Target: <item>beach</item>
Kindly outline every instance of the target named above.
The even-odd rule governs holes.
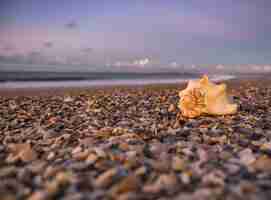
[[[18,89],[0,88],[0,189],[1,199],[7,200],[24,199],[33,200],[66,199],[70,200],[103,199],[133,200],[138,199],[183,199],[192,200],[225,199],[229,200],[238,199],[256,199],[269,200],[271,193],[271,79],[267,76],[262,77],[235,79],[223,81],[227,84],[229,93],[234,101],[239,106],[237,114],[224,116],[210,116],[206,115],[193,119],[189,119],[182,116],[177,106],[179,100],[178,92],[186,87],[186,83],[156,84],[125,86],[73,87]]]

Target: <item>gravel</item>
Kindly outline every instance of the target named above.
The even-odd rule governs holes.
[[[181,116],[177,108],[179,87],[143,88],[117,88],[109,90],[97,90],[93,92],[86,90],[62,94],[38,95],[0,96],[0,187],[1,199],[7,200],[24,199],[33,200],[66,199],[70,200],[115,199],[127,200],[142,199],[228,199],[268,199],[271,194],[271,122],[270,118],[271,110],[271,87],[267,85],[243,84],[232,88],[231,93],[235,102],[240,105],[238,114],[230,116],[202,116],[195,119],[188,119]]]

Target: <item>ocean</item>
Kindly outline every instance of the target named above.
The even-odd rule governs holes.
[[[200,78],[201,74],[187,73],[131,73],[103,72],[62,72],[22,71],[4,71],[0,73],[0,89],[19,88],[45,88],[68,87],[92,87],[103,86],[126,85],[136,85],[159,84],[163,84],[180,83],[192,79]],[[211,80],[216,81],[225,80],[235,78],[230,75],[210,75]]]

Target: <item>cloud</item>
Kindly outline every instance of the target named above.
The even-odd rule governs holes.
[[[49,48],[53,47],[53,43],[51,42],[45,42],[44,45],[44,47]]]
[[[27,54],[23,54],[15,53],[7,55],[1,55],[0,58],[0,63],[4,63],[19,64],[47,64],[48,62],[47,58],[43,55],[42,54],[41,52],[37,51],[33,51]]]
[[[138,59],[131,61],[118,61],[112,64],[111,65],[111,66],[118,67],[143,67],[148,66],[152,64],[151,59],[147,58],[141,58],[143,59]],[[109,64],[106,65],[109,66]]]
[[[15,49],[12,45],[5,45],[1,47],[2,50],[7,51],[11,51]]]
[[[253,71],[254,70],[257,71],[261,71],[262,69],[262,67],[257,65],[255,65],[251,67]]]
[[[78,27],[78,26],[77,22],[73,21],[70,22],[66,24],[65,25],[66,28],[70,29],[74,29]]]
[[[47,63],[46,59],[44,57],[41,52],[37,51],[33,51],[29,53],[25,56],[25,62],[33,64],[38,64],[43,63],[41,64]]]
[[[12,55],[0,55],[0,63],[9,63],[14,64],[25,63],[25,57],[22,55],[18,54],[14,54]]]
[[[91,53],[93,50],[93,48],[83,48],[82,51],[84,53]]]
[[[33,51],[28,54],[30,57],[40,57],[41,56],[41,52],[35,51]]]
[[[215,68],[218,70],[223,70],[225,68],[224,65],[219,64],[219,66],[218,64]]]
[[[132,63],[136,66],[140,66],[143,67],[149,64],[151,63],[149,62],[151,62],[149,58],[144,58],[142,59],[136,60]]]
[[[198,67],[196,65],[192,64],[191,67],[191,69],[196,69]]]
[[[172,62],[168,65],[173,68],[179,67],[179,64],[176,62]]]
[[[267,65],[265,66],[263,66],[263,71],[266,72],[271,72],[271,66]]]
[[[2,48],[4,49],[2,50],[7,51],[12,51],[14,48],[10,46],[7,46]]]

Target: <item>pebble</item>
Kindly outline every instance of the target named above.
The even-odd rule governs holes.
[[[165,190],[170,191],[168,192],[173,192],[175,190],[178,183],[176,176],[173,174],[162,174],[164,175],[160,175],[156,181],[152,184],[146,185],[143,187],[143,191],[145,192],[152,193],[157,193],[164,189]]]
[[[111,195],[117,197],[121,194],[126,193],[131,191],[135,191],[139,189],[140,187],[140,182],[136,175],[129,175],[121,180],[120,183],[115,184],[110,191]]]
[[[271,142],[268,142],[263,144],[260,146],[261,151],[262,150],[271,150]]]
[[[215,185],[224,186],[225,182],[224,183],[225,175],[222,171],[216,170],[217,171],[213,171],[208,174],[207,174],[202,177],[202,183],[205,184],[210,185],[208,184],[212,185],[217,186]]]
[[[180,178],[182,182],[182,183],[186,184],[190,184],[191,180],[191,176],[193,175],[189,172],[184,172],[180,174]]]
[[[175,105],[173,104],[171,104],[168,108],[168,112],[174,112],[176,109]]]
[[[266,156],[262,156],[260,157],[259,157],[256,161],[252,163],[252,167],[256,170],[271,172],[271,158]]]
[[[174,156],[172,160],[172,168],[176,171],[183,171],[186,167],[186,162],[180,158],[176,156]]]
[[[230,175],[233,175],[238,173],[241,167],[240,166],[236,164],[226,163],[224,166],[224,167],[228,172]]]
[[[37,191],[31,194],[31,196],[26,200],[47,200],[48,198],[48,194],[44,191]]]
[[[271,131],[270,109],[271,89],[268,84],[261,84],[256,87],[244,85],[242,89],[233,84],[235,100],[240,106],[239,112],[234,115],[218,116],[201,116],[195,119],[189,119],[182,117],[177,106],[180,86],[160,86],[156,89],[146,87],[130,88],[98,89],[94,91],[79,90],[72,94],[56,94],[44,96],[18,96],[14,97],[0,96],[0,165],[0,185],[1,199],[20,199],[41,200],[58,199],[62,200],[107,199],[133,200],[154,199],[164,200],[169,199],[207,199],[256,199],[267,200],[270,195],[271,187],[270,175],[271,157],[270,135]]]
[[[98,156],[96,154],[92,153],[91,153],[87,156],[86,161],[86,163],[89,164],[93,164],[98,160]]]
[[[239,151],[239,155],[241,162],[245,165],[249,165],[253,163],[256,159],[252,151],[253,150],[246,148],[248,149],[245,149],[240,152]]]
[[[105,151],[101,148],[96,148],[98,147],[94,148],[94,150],[96,153],[98,157],[105,158],[107,155]]]
[[[54,159],[56,155],[55,152],[50,152],[47,157],[47,161],[48,160],[50,161]]]
[[[99,188],[105,188],[109,186],[113,181],[113,177],[117,175],[118,171],[118,169],[116,168],[112,168],[114,169],[110,169],[106,171],[97,177],[94,183],[95,186]]]
[[[146,166],[143,166],[139,167],[139,168],[134,171],[136,172],[134,172],[136,176],[142,176],[146,175],[146,174],[148,170]]]
[[[36,153],[32,148],[30,144],[11,144],[10,143],[9,148],[11,152],[10,156],[7,158],[7,162],[11,162],[15,161],[20,160],[24,162],[29,162],[35,160],[37,158],[37,154]]]
[[[72,154],[78,154],[79,153],[83,151],[81,150],[83,150],[81,146],[79,146],[75,147],[72,151]]]

